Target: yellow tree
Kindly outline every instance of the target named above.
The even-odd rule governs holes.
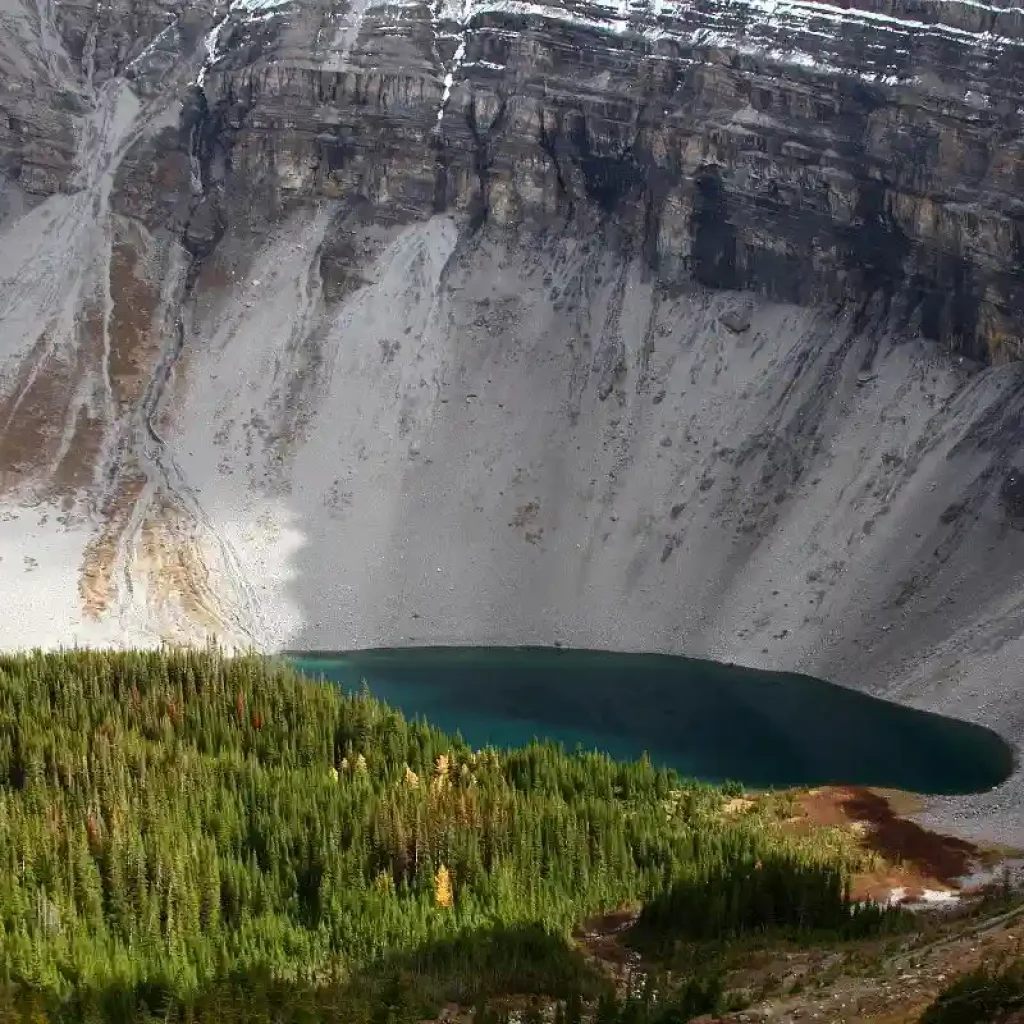
[[[435,891],[435,902],[437,906],[448,908],[452,907],[453,903],[453,892],[450,874],[446,866],[443,863],[436,872],[434,885]]]

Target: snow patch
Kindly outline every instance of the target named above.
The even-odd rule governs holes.
[[[797,22],[814,19],[823,19],[836,24],[869,24],[905,33],[930,33],[950,36],[976,42],[991,43],[1005,43],[1011,41],[987,32],[973,32],[941,23],[932,23],[900,18],[878,12],[853,8],[845,8],[826,3],[814,2],[807,0],[744,0],[743,6],[748,10],[763,13],[768,20],[789,15]]]
[[[179,20],[178,16],[175,15],[170,23],[156,35],[150,43],[126,66],[126,70],[133,68],[151,54],[155,50],[162,39],[173,29],[177,27]]]
[[[232,0],[227,12],[222,18],[215,23],[205,38],[206,55],[195,82],[196,86],[203,88],[207,73],[223,55],[220,46],[220,36],[223,28],[235,15],[242,22],[262,21],[279,13],[279,9],[294,1],[292,0]]]
[[[445,72],[443,80],[443,91],[436,117],[437,127],[441,125],[456,77],[462,67],[465,56],[471,20],[477,13],[472,0],[438,0],[432,11],[431,18],[433,30],[433,51],[438,63]],[[441,56],[440,43],[441,39],[458,39],[457,46],[450,62],[445,62]],[[443,30],[442,26],[454,21],[460,27],[456,33]]]
[[[896,85],[910,77],[899,75],[894,67],[873,72],[855,67],[842,67],[798,46],[771,46],[771,38],[805,35],[824,40],[836,40],[847,25],[908,37],[933,36],[951,39],[987,53],[1024,42],[986,31],[976,32],[938,21],[932,22],[807,0],[736,0],[702,12],[702,27],[686,30],[681,23],[693,18],[693,6],[673,0],[644,0],[632,4],[627,0],[603,0],[573,7],[523,0],[437,0],[432,13],[435,53],[443,72],[444,91],[437,119],[440,124],[453,86],[463,63],[468,35],[479,17],[502,14],[546,20],[618,35],[637,35],[652,43],[667,40],[691,46],[715,46],[751,54],[762,54],[771,60],[812,69],[820,73],[839,74],[881,84]],[[452,62],[442,61],[436,43],[448,34],[441,28],[452,21],[457,22],[460,45]],[[366,10],[419,6],[410,0],[363,0]],[[868,48],[888,54],[893,46],[868,43]],[[984,11],[1000,11],[986,4],[967,4]],[[954,0],[928,0],[937,6]],[[896,47],[896,54],[905,54],[905,47]],[[488,66],[481,61],[470,66]]]
[[[893,887],[889,892],[888,896],[879,902],[888,907],[896,907],[913,912],[928,910],[952,910],[958,908],[961,902],[961,894],[956,891],[933,889],[926,888],[910,896],[906,887]]]
[[[350,51],[359,38],[365,13],[369,5],[367,0],[350,0],[342,24],[335,33],[331,46],[333,52],[323,64],[323,70],[340,72],[348,68]]]
[[[444,88],[437,116],[438,125],[442,122],[445,109],[450,97],[456,74],[461,67],[466,49],[466,33],[464,33],[458,44],[452,63],[444,78]]]
[[[806,29],[812,21],[824,20],[838,26],[848,24],[874,27],[903,33],[944,35],[985,46],[1020,45],[1019,41],[986,32],[974,32],[943,23],[900,18],[878,12],[802,0],[742,0],[723,5],[722,12],[705,12],[705,18],[712,20],[719,16],[727,17],[730,25],[745,21],[747,14],[761,15],[766,26],[778,21],[778,27]],[[440,18],[452,17],[451,9],[456,6],[463,8],[453,19],[466,26],[481,15],[507,14],[543,18],[620,34],[639,29],[641,34],[685,41],[685,35],[664,29],[643,30],[642,22],[666,17],[675,19],[690,12],[690,5],[659,1],[654,11],[649,10],[632,15],[627,0],[612,0],[586,5],[594,14],[585,16],[556,4],[537,3],[530,0],[471,0],[457,5],[447,0],[436,5]],[[369,0],[367,8],[400,6],[388,0]],[[732,29],[723,33],[726,38],[738,41],[741,37]],[[996,10],[979,4],[979,9]]]
[[[235,11],[243,11],[255,14],[256,13],[265,12],[285,6],[293,0],[233,0],[230,10]]]
[[[219,37],[222,29],[228,19],[227,15],[216,23],[206,36],[204,42],[206,56],[200,69],[195,83],[197,87],[203,88],[207,72],[219,58]],[[195,181],[193,180],[193,192],[195,192]],[[195,179],[195,175],[193,171],[193,179]]]

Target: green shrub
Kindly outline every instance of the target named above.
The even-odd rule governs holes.
[[[1010,1013],[1024,1009],[1024,959],[1001,968],[982,966],[961,976],[946,986],[922,1017],[922,1024],[996,1024]]]
[[[681,939],[700,940],[732,939],[753,933],[780,931],[808,935],[829,933],[842,938],[860,938],[900,926],[905,917],[900,911],[871,904],[857,904],[850,899],[848,881],[842,867],[826,859],[813,859],[804,851],[789,849],[764,849],[756,833],[748,833],[745,844],[735,832],[723,843],[716,834],[703,834],[695,838],[694,855],[675,879],[645,905],[635,928],[638,939],[659,948]]]

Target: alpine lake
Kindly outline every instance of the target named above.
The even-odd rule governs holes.
[[[308,676],[332,681],[349,691],[367,690],[411,718],[419,717],[444,730],[459,733],[472,746],[514,747],[537,739],[558,742],[568,749],[598,749],[616,758],[633,759],[646,753],[655,764],[670,767],[687,777],[716,782],[732,780],[751,788],[840,783],[945,795],[983,792],[1003,782],[1014,770],[1014,749],[994,732],[977,725],[910,708],[807,676],[767,672],[676,656],[552,648],[422,647],[286,655],[291,663]]]

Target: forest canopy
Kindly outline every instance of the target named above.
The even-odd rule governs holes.
[[[186,1000],[229,978],[254,977],[313,990],[350,981],[372,964],[405,959],[418,970],[445,959],[447,975],[521,973],[500,983],[523,985],[554,942],[562,950],[572,928],[588,915],[651,901],[641,923],[658,933],[718,937],[774,928],[841,928],[856,916],[845,895],[846,864],[798,840],[721,813],[725,797],[719,788],[685,780],[644,760],[622,764],[594,751],[569,753],[546,743],[510,751],[478,750],[423,723],[411,723],[375,699],[304,678],[280,660],[171,649],[157,652],[59,652],[0,657],[0,961],[10,992],[66,1002],[91,993],[155,990]],[[551,968],[568,992],[576,969],[567,958]]]

